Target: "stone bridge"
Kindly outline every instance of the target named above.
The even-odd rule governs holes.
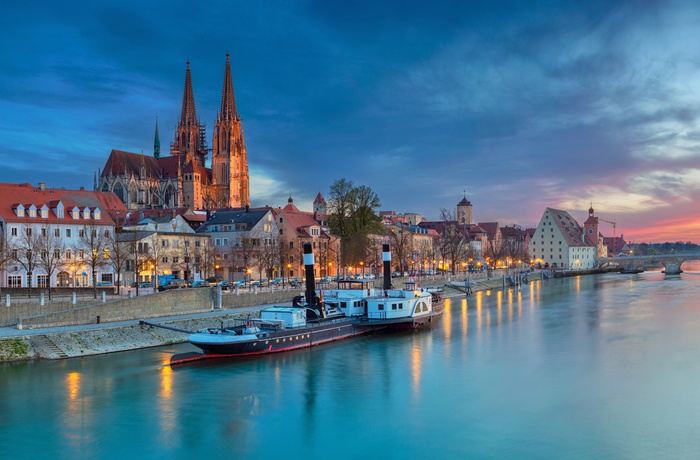
[[[596,267],[599,268],[613,266],[617,265],[621,267],[623,273],[638,273],[643,272],[643,265],[646,263],[660,264],[664,266],[663,273],[670,274],[678,274],[682,273],[681,266],[685,261],[692,260],[700,260],[700,254],[664,254],[660,255],[632,256],[625,256],[601,258],[596,259]]]

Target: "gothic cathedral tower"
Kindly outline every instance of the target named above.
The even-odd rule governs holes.
[[[196,112],[190,69],[190,61],[186,62],[186,75],[181,114],[175,134],[174,140],[171,146],[171,155],[177,155],[181,156],[180,165],[183,166],[191,162],[200,166],[204,166],[207,154],[206,137],[206,130],[205,126],[199,123]]]
[[[244,207],[250,205],[249,178],[247,156],[241,119],[236,109],[230,66],[230,56],[227,52],[221,106],[214,129],[212,144],[212,181],[214,197],[217,207]]]

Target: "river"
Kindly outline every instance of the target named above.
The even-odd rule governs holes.
[[[236,361],[207,362],[171,368],[166,364],[172,354],[191,349],[188,344],[82,358],[0,365],[0,437],[3,458],[190,459],[194,458],[281,459],[427,459],[560,459],[700,459],[700,267],[672,278],[655,271],[634,275],[609,274],[533,282],[518,290],[479,292],[470,297],[449,299],[443,315],[432,327],[418,332],[374,334],[297,352]]]

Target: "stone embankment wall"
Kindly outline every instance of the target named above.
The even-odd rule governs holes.
[[[181,289],[161,292],[154,294],[116,300],[109,300],[103,304],[99,298],[94,302],[68,307],[65,303],[40,305],[37,298],[36,303],[24,303],[14,304],[9,307],[0,306],[0,325],[5,326],[15,325],[19,328],[37,328],[96,323],[99,316],[101,322],[108,322],[141,319],[209,311],[218,306],[216,288],[202,288],[200,289]],[[251,291],[229,292],[223,292],[221,296],[221,308],[230,308],[278,303],[289,303],[293,295],[300,295],[302,291],[279,291],[255,293]]]
[[[0,339],[0,361],[10,361],[40,358],[57,359],[130,350],[185,342],[188,334],[154,327],[133,325],[125,327],[107,328],[76,332],[65,332],[16,338]],[[51,324],[83,324],[96,322],[96,316],[100,314],[102,322],[133,319],[151,318],[170,315],[210,311],[215,300],[213,289],[187,289],[170,291],[126,300],[74,309],[79,311],[59,312],[22,319],[23,327],[38,327]],[[260,293],[222,293],[222,306],[225,310],[220,316],[163,322],[166,325],[192,331],[208,327],[217,327],[223,321],[236,317],[244,316],[249,313],[236,314],[235,307],[253,306],[271,304],[289,304],[291,298],[302,291],[288,291]],[[472,291],[503,288],[503,277],[487,279],[471,280]],[[464,281],[446,284],[446,296],[450,297],[464,295]],[[541,272],[528,273],[529,281],[541,279]],[[506,278],[506,288],[510,284]]]
[[[100,329],[76,332],[65,332],[42,335],[35,335],[17,338],[0,339],[0,361],[14,361],[34,359],[61,359],[153,347],[185,342],[187,341],[187,334],[182,332],[142,325]],[[238,314],[232,312],[221,316],[165,322],[161,323],[169,326],[191,331],[209,327],[219,327],[222,321],[226,321],[236,317],[244,317],[248,313]]]

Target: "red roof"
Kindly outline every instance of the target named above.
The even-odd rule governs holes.
[[[0,217],[7,222],[24,223],[73,224],[77,222],[83,223],[87,222],[106,225],[114,225],[114,220],[117,215],[126,212],[126,207],[113,192],[99,192],[84,190],[70,190],[41,187],[35,187],[28,183],[22,184],[0,183]],[[33,205],[39,210],[46,205],[48,209],[48,218],[30,217],[27,212],[23,217],[17,217],[15,210],[21,202],[26,209]],[[100,220],[84,220],[82,212],[77,220],[70,216],[69,211],[76,207],[81,210],[88,208],[92,211],[98,208],[101,212]],[[64,218],[59,218],[53,210],[59,202],[63,204],[64,210]]]

